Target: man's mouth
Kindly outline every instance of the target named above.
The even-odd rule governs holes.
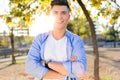
[[[56,21],[56,23],[61,24],[65,21]]]

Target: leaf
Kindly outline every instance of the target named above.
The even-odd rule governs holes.
[[[11,17],[7,17],[6,20],[7,24],[8,23],[12,22],[12,18]]]
[[[26,15],[28,16],[25,16],[25,20],[28,21],[30,20],[30,16]]]
[[[113,24],[113,19],[110,19],[109,22],[111,24]]]

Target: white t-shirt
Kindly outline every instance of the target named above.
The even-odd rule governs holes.
[[[66,51],[67,39],[65,35],[63,38],[62,38],[58,40],[57,40],[53,37],[52,32],[48,37],[45,45],[44,54],[44,59],[46,60],[59,61],[60,62],[68,60],[67,59],[67,55]]]
[[[67,40],[66,36],[65,36],[59,40],[57,40],[52,36],[54,35],[50,34],[47,39],[45,46],[44,53],[44,59],[47,60],[57,61],[60,62],[68,60],[67,59],[67,55],[66,50]],[[45,80],[66,80],[66,77],[59,79],[42,79]]]

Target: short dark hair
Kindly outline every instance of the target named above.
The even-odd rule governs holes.
[[[51,8],[55,5],[62,5],[67,6],[67,7],[69,10],[70,12],[70,8],[68,3],[67,0],[52,0],[50,6],[51,4]]]

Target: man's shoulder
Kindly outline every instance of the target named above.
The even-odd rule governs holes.
[[[49,32],[43,32],[45,33],[41,33],[36,36],[37,37],[44,37],[49,35]]]
[[[35,38],[37,40],[43,41],[48,37],[49,33],[50,32],[46,32],[38,34]]]
[[[72,39],[81,39],[81,37],[76,34],[69,31],[67,31],[67,36]]]

